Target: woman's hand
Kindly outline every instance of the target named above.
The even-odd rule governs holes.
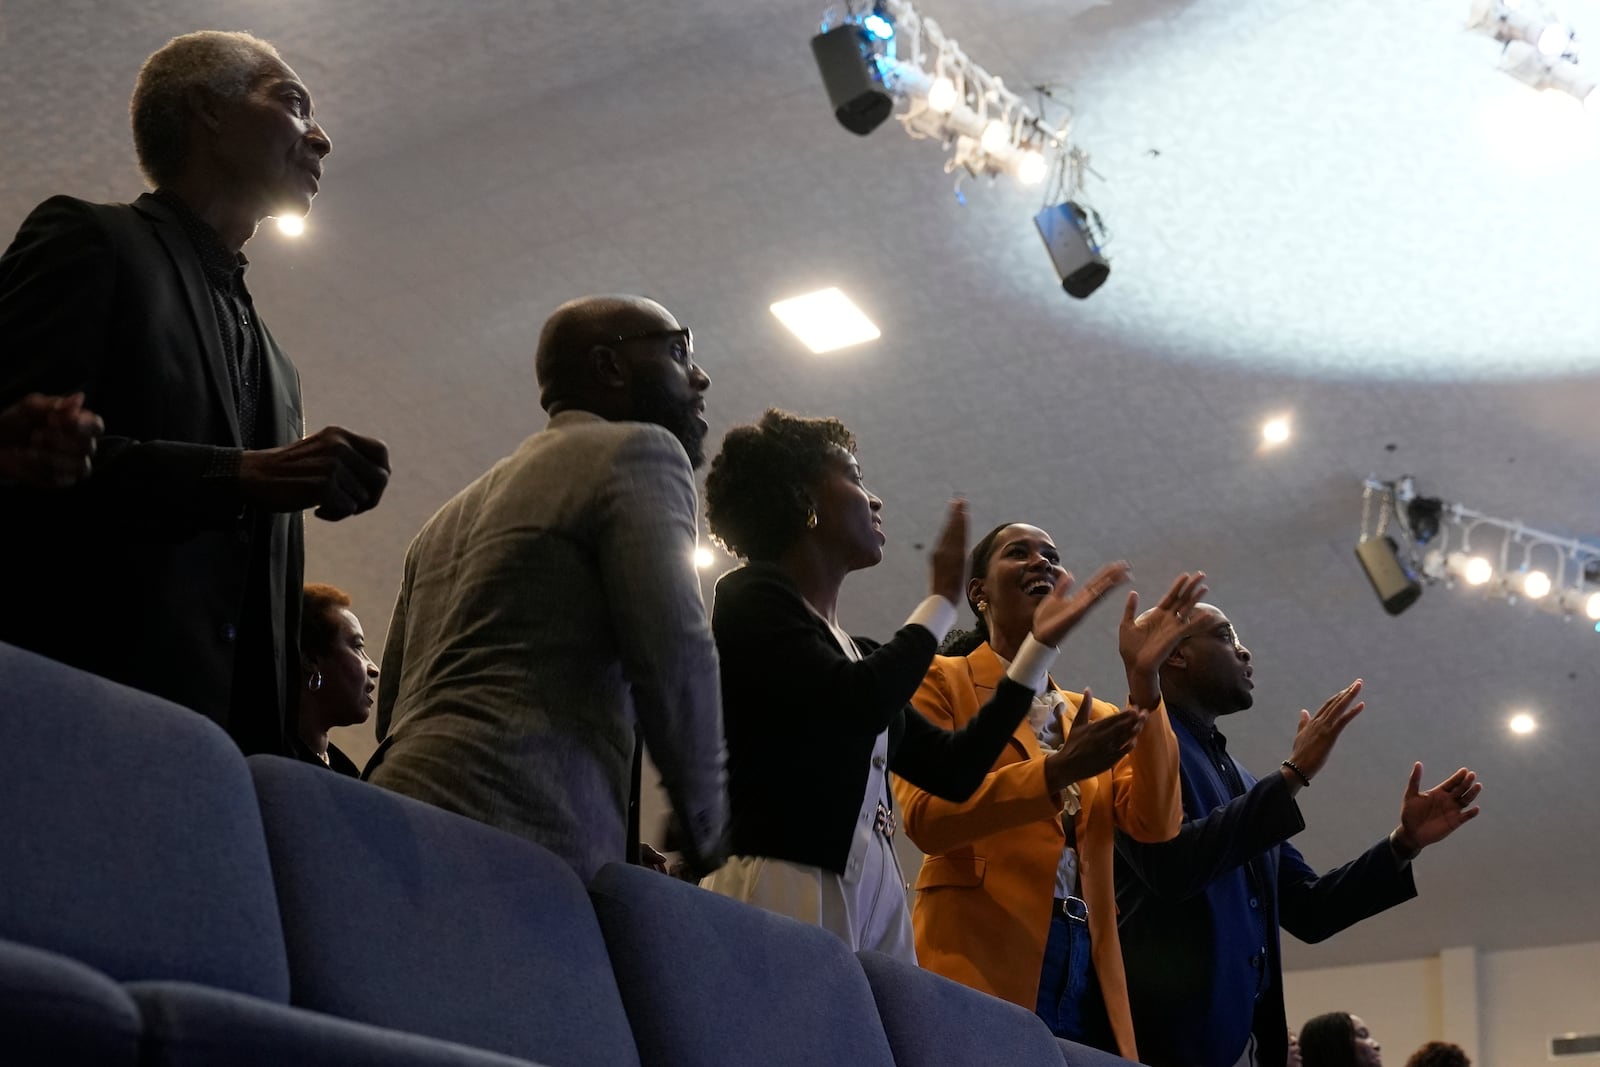
[[[1124,560],[1104,565],[1081,587],[1075,590],[1072,575],[1057,566],[1055,586],[1041,600],[1035,609],[1032,621],[1032,634],[1037,641],[1053,648],[1113,589],[1131,580],[1131,565]]]
[[[1082,701],[1060,748],[1046,757],[1046,783],[1051,792],[1060,792],[1072,784],[1096,776],[1112,767],[1124,756],[1132,751],[1148,716],[1147,710],[1131,708],[1091,722],[1092,693],[1086,689]],[[1058,711],[1058,728],[1064,728],[1063,711]]]
[[[938,541],[930,554],[931,570],[931,593],[945,598],[959,608],[964,598],[964,581],[967,562],[967,537],[968,525],[967,504],[964,499],[956,498],[948,506],[944,525]]]

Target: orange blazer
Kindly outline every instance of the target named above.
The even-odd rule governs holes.
[[[942,800],[896,777],[893,782],[906,834],[927,856],[917,880],[913,924],[918,963],[934,972],[1034,1010],[1051,917],[1057,870],[1066,837],[1060,819],[1062,798],[1046,789],[1043,753],[1030,724],[1024,720],[976,794],[960,805]],[[1080,783],[1081,805],[1075,821],[1082,895],[1087,904],[1094,966],[1121,1055],[1138,1060],[1117,926],[1113,876],[1114,828],[1120,828],[1141,842],[1162,842],[1177,836],[1182,819],[1178,748],[1163,703],[1148,720],[1133,751],[1110,770]],[[1004,664],[986,642],[967,657],[936,657],[912,703],[935,725],[954,730],[970,722],[1004,675]],[[1090,714],[1096,720],[1121,710],[1096,700]],[[1081,705],[1082,694],[1060,691],[1073,713]]]

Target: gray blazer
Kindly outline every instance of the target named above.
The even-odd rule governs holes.
[[[378,750],[365,772],[372,782],[534,840],[567,859],[586,881],[606,862],[624,861],[636,721],[693,850],[702,858],[716,854],[728,817],[718,664],[692,559],[698,535],[695,484],[685,450],[667,430],[651,424],[607,421],[586,412],[566,411],[442,507],[413,540],[384,650],[377,713]]]

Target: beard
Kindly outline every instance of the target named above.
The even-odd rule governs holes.
[[[704,445],[707,429],[697,414],[698,396],[686,400],[673,395],[662,383],[653,382],[646,385],[642,384],[636,396],[635,410],[637,420],[661,426],[673,434],[683,446],[693,469],[699,470],[705,462]]]

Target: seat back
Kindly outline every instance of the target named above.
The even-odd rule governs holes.
[[[598,923],[576,873],[554,854],[531,842],[392,792],[307,764],[259,755],[250,759],[281,905],[295,1005],[351,1020],[459,1042],[560,1067],[583,1064],[636,1065],[639,1060]]]
[[[709,1067],[850,1064],[854,1067],[886,1067],[894,1063],[867,981],[847,946],[831,933],[706,891],[643,868],[612,864],[600,870],[589,887],[645,1067]]]
[[[869,982],[896,1062],[904,1067],[952,1067],[975,1063],[1060,1065],[1063,1053],[1048,1027],[1035,1014],[1009,1002],[972,989],[928,971],[874,952],[861,952],[858,957]]]
[[[122,980],[184,980],[286,1002],[289,985],[281,928],[259,813],[244,758],[219,727],[195,712],[13,647],[0,644],[0,839],[6,850],[0,882],[0,937],[66,955]]]

